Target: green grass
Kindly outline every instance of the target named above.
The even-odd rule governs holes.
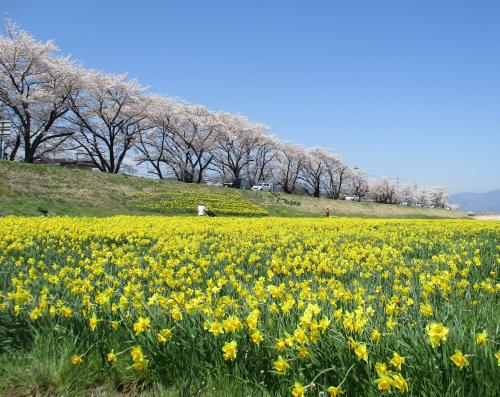
[[[203,200],[216,211],[217,215],[268,215],[264,209],[240,196],[235,190],[189,184],[173,181],[163,181],[120,174],[114,175],[47,165],[38,165],[8,162],[2,161],[0,165],[0,213],[7,215],[34,216],[40,215],[42,210],[48,210],[49,215],[92,216],[100,217],[124,214],[137,215],[195,215],[198,201]]]
[[[126,175],[113,175],[50,165],[38,165],[0,161],[0,215],[39,216],[42,210],[48,210],[49,215],[94,216],[99,217],[117,215],[195,215],[197,201],[204,200],[219,216],[230,215],[256,216],[267,215],[285,217],[323,217],[327,206],[333,216],[389,218],[460,218],[465,216],[461,212],[436,209],[413,208],[364,202],[358,203],[295,195],[237,190],[171,181],[164,181]],[[174,199],[175,203],[165,203],[170,199]],[[163,201],[165,205],[159,205],[159,201]]]
[[[335,217],[384,218],[407,218],[411,219],[426,218],[466,218],[465,214],[458,211],[451,211],[443,209],[436,209],[412,207],[407,207],[396,205],[381,204],[372,202],[355,202],[297,195],[290,195],[282,193],[271,193],[248,191],[241,191],[243,196],[267,209],[271,216],[300,217],[323,217],[327,208],[330,208],[330,216]]]
[[[102,358],[95,354],[89,354],[85,359],[85,365],[73,366],[70,361],[73,354],[81,353],[81,347],[86,347],[86,342],[78,340],[83,337],[81,333],[71,332],[62,327],[51,331],[43,331],[33,330],[35,335],[31,343],[23,346],[25,350],[19,349],[0,354],[0,395],[5,397],[50,396],[135,397],[176,397],[180,396],[229,397],[236,395],[243,396],[271,396],[266,392],[257,393],[255,389],[243,381],[223,373],[206,373],[202,381],[196,380],[191,375],[177,378],[174,384],[166,385],[159,379],[139,379],[128,374],[126,368],[115,367],[111,370],[102,368]]]
[[[199,396],[208,397],[257,396],[272,396],[266,390],[257,391],[245,381],[227,373],[214,371],[199,372],[195,375],[186,367],[184,375],[177,373],[173,377],[169,372],[161,371],[161,378],[156,374],[150,372],[141,377],[131,375],[126,365],[112,367],[103,363],[102,350],[90,351],[96,338],[86,330],[88,324],[82,323],[77,327],[64,323],[46,328],[33,326],[24,322],[15,325],[26,327],[28,331],[14,343],[7,345],[0,345],[0,395],[5,397],[36,396],[79,396],[108,397],[136,396],[147,397]],[[71,364],[71,357],[85,350],[89,350],[85,358],[85,365],[75,366]],[[5,337],[5,323],[3,329],[0,328],[0,336]],[[114,339],[126,338],[127,335],[117,334]]]

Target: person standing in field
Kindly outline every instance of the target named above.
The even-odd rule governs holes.
[[[330,216],[330,209],[328,208],[326,208],[325,217],[329,218]]]
[[[204,204],[203,202],[199,202],[198,207],[198,216],[204,216],[206,213],[207,209]]]

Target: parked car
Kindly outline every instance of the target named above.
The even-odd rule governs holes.
[[[250,189],[257,191],[263,191],[268,192],[272,191],[272,185],[268,183],[262,183],[260,184],[255,185]]]
[[[351,195],[353,196],[346,196],[345,199],[347,201],[360,201],[360,197],[356,195]]]
[[[224,185],[221,182],[207,181],[204,183],[209,186],[214,186],[221,187]]]

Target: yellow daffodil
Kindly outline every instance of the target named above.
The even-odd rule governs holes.
[[[377,330],[373,330],[371,334],[371,339],[374,343],[378,343],[380,341],[381,337],[381,333]]]
[[[400,371],[401,371],[401,367],[405,362],[405,357],[400,356],[398,353],[394,352],[393,353],[393,357],[389,362],[392,366],[396,368]]]
[[[368,360],[368,354],[367,345],[364,343],[359,343],[355,349],[354,351],[359,360],[364,360],[366,363]]]
[[[74,365],[79,365],[83,363],[83,359],[82,356],[78,355],[73,355],[71,358],[71,363]]]
[[[305,392],[305,389],[300,382],[295,382],[293,387],[292,389],[292,393],[291,393],[293,397],[303,397]]]
[[[286,373],[287,369],[290,367],[288,363],[281,357],[283,356],[279,356],[278,358],[279,359],[274,362],[274,367],[278,373]]]
[[[89,320],[89,325],[92,331],[96,331],[95,330],[97,326],[98,320],[95,313],[93,313]]]
[[[264,339],[260,331],[259,330],[255,330],[250,336],[251,339],[254,344],[259,345],[263,340]]]
[[[330,397],[337,397],[342,394],[342,390],[340,387],[330,386],[329,388],[328,386],[327,392],[329,393]]]
[[[113,350],[111,352],[106,355],[106,361],[111,363],[115,363],[117,359],[117,355],[115,354]]]
[[[377,385],[379,390],[384,391],[391,391],[392,386],[393,384],[393,380],[390,376],[382,374],[374,381]]]
[[[455,352],[450,358],[450,359],[459,369],[463,369],[463,367],[468,365],[469,363],[468,359],[463,354],[460,350],[455,350]]]
[[[392,381],[392,385],[401,392],[407,392],[408,390],[408,385],[406,381],[401,375],[396,373],[397,374],[391,374]]]
[[[449,331],[450,330],[441,323],[430,323],[426,328],[427,333],[429,340],[429,342],[434,349],[436,347],[444,341],[446,341],[446,337]]]
[[[136,336],[148,330],[150,327],[151,320],[149,318],[139,317],[139,319],[134,323],[133,328],[135,332]]]
[[[477,345],[482,346],[484,346],[486,343],[488,338],[488,334],[485,330],[481,332],[476,334],[476,341]]]
[[[232,361],[236,359],[237,351],[237,342],[233,340],[233,341],[226,343],[225,344],[222,349],[223,353],[224,360],[228,361]]]
[[[162,329],[157,335],[156,337],[158,342],[162,344],[164,344],[171,339],[172,335],[172,330],[168,329]]]

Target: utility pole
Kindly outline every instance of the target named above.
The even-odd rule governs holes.
[[[76,153],[76,161],[75,168],[80,168],[80,164],[79,159],[80,161],[80,156],[82,156],[82,158],[85,154],[86,153],[80,150],[77,150]]]
[[[5,141],[10,134],[10,132],[11,122],[8,120],[0,119],[0,160],[3,160],[5,156]]]
[[[0,160],[3,160],[4,155],[4,151],[3,132],[3,125],[4,119],[3,106],[0,106]]]

